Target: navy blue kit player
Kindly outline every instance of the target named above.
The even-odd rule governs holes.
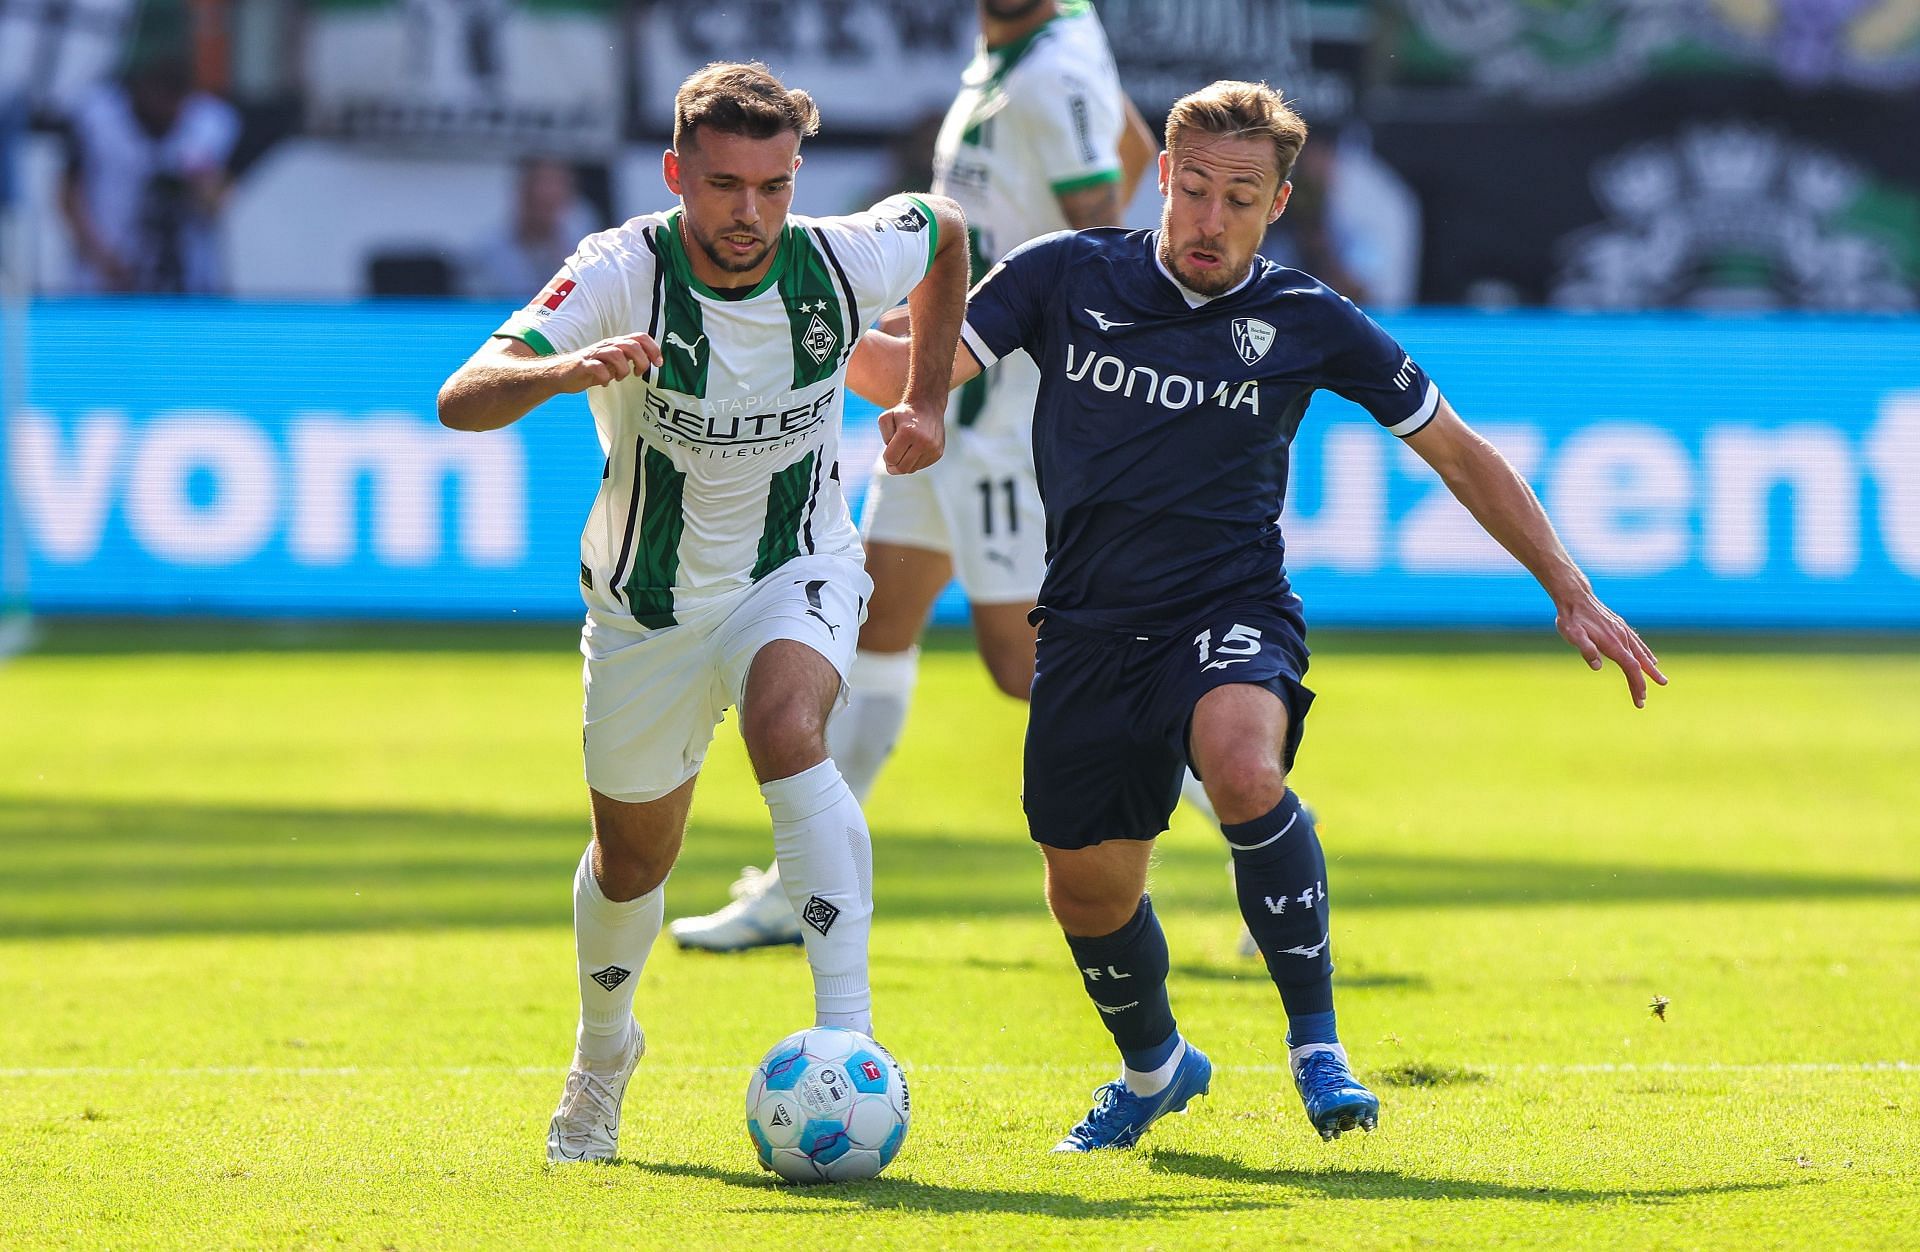
[[[1457,416],[1419,365],[1354,304],[1309,276],[1256,255],[1266,227],[1284,211],[1306,126],[1267,85],[1220,81],[1175,103],[1159,165],[1165,204],[1159,231],[1090,230],[1047,235],[1009,253],[971,294],[954,385],[1017,350],[1031,354],[1042,374],[1033,434],[1049,561],[1035,616],[1040,632],[1025,757],[1024,810],[1045,857],[1047,898],[1087,990],[1122,1055],[1122,1076],[1098,1089],[1094,1109],[1055,1148],[1066,1153],[1133,1146],[1153,1122],[1208,1091],[1212,1064],[1178,1032],[1167,992],[1168,948],[1145,887],[1153,840],[1166,829],[1188,763],[1204,782],[1234,858],[1239,905],[1284,1003],[1292,1074],[1311,1123],[1324,1139],[1376,1123],[1380,1102],[1353,1075],[1335,1029],[1326,865],[1311,816],[1286,784],[1311,702],[1302,604],[1289,585],[1278,519],[1293,438],[1316,388],[1353,400],[1428,462],[1482,526],[1535,576],[1554,602],[1559,632],[1598,670],[1609,657],[1623,670],[1636,706],[1664,676],[1641,638],[1597,599],[1523,479]],[[870,332],[849,365],[848,385],[882,405],[897,400],[905,381],[907,340]]]

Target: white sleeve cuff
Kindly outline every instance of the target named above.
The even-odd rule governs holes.
[[[1440,397],[1436,384],[1430,381],[1423,401],[1418,411],[1405,419],[1387,428],[1389,433],[1404,438],[1423,428],[1436,413]]]
[[[979,363],[983,371],[994,365],[999,358],[985,343],[979,334],[970,324],[963,322],[961,329],[961,340]]]

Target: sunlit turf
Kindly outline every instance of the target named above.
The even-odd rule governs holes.
[[[1920,651],[1891,643],[1843,652],[1657,640],[1675,683],[1636,714],[1620,687],[1549,642],[1319,638],[1311,682],[1319,692],[1296,782],[1320,811],[1331,863],[1343,1036],[1387,1103],[1379,1134],[1322,1145],[1306,1126],[1285,1075],[1278,1001],[1257,962],[1242,961],[1219,837],[1185,812],[1163,844],[1154,890],[1173,947],[1175,1012],[1219,1068],[1212,1096],[1131,1154],[1065,1161],[1045,1154],[1110,1070],[1110,1049],[1046,916],[1017,798],[1021,714],[957,646],[932,649],[902,751],[871,800],[878,874],[874,969],[881,1035],[909,1065],[916,1118],[902,1159],[877,1183],[802,1190],[773,1183],[755,1167],[739,1109],[750,1063],[809,1014],[805,967],[792,950],[721,959],[657,950],[639,996],[651,1050],[631,1091],[620,1164],[550,1170],[540,1145],[571,1041],[568,877],[586,834],[578,762],[578,662],[568,630],[61,627],[0,671],[0,1246],[1154,1246],[1901,1246],[1920,1217]],[[713,908],[740,865],[768,859],[764,814],[732,728],[723,727],[701,789],[669,913]]]

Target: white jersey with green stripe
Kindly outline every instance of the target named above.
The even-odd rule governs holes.
[[[525,342],[543,355],[575,351],[612,336],[645,331],[661,345],[664,365],[587,393],[606,461],[599,492],[582,535],[580,583],[589,609],[616,624],[658,628],[740,591],[802,553],[859,555],[860,543],[841,490],[837,458],[847,358],[866,324],[906,295],[930,267],[939,229],[930,208],[912,196],[895,196],[860,214],[827,218],[789,217],[769,272],[756,287],[734,300],[702,284],[689,265],[679,211],[642,216],[584,240],[548,288],[494,333]]]
[[[959,201],[968,219],[975,280],[1010,250],[1039,235],[1072,228],[1058,203],[1061,195],[1122,179],[1118,143],[1125,115],[1124,94],[1103,27],[1087,0],[1062,0],[1058,15],[1014,43],[990,50],[982,43],[962,76],[962,87],[945,118],[936,143],[933,190]],[[1038,370],[1021,358],[963,388],[950,409],[949,420],[987,436],[1027,442]]]

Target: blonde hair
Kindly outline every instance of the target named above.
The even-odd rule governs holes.
[[[1180,99],[1170,108],[1165,131],[1165,146],[1172,153],[1190,131],[1222,138],[1266,139],[1273,144],[1280,181],[1285,182],[1309,135],[1305,121],[1281,96],[1267,84],[1223,79]]]
[[[787,89],[762,62],[712,62],[686,79],[676,93],[673,144],[676,151],[693,142],[694,131],[704,126],[721,133],[764,139],[790,130],[803,139],[816,135],[820,121],[818,108],[806,90]]]

